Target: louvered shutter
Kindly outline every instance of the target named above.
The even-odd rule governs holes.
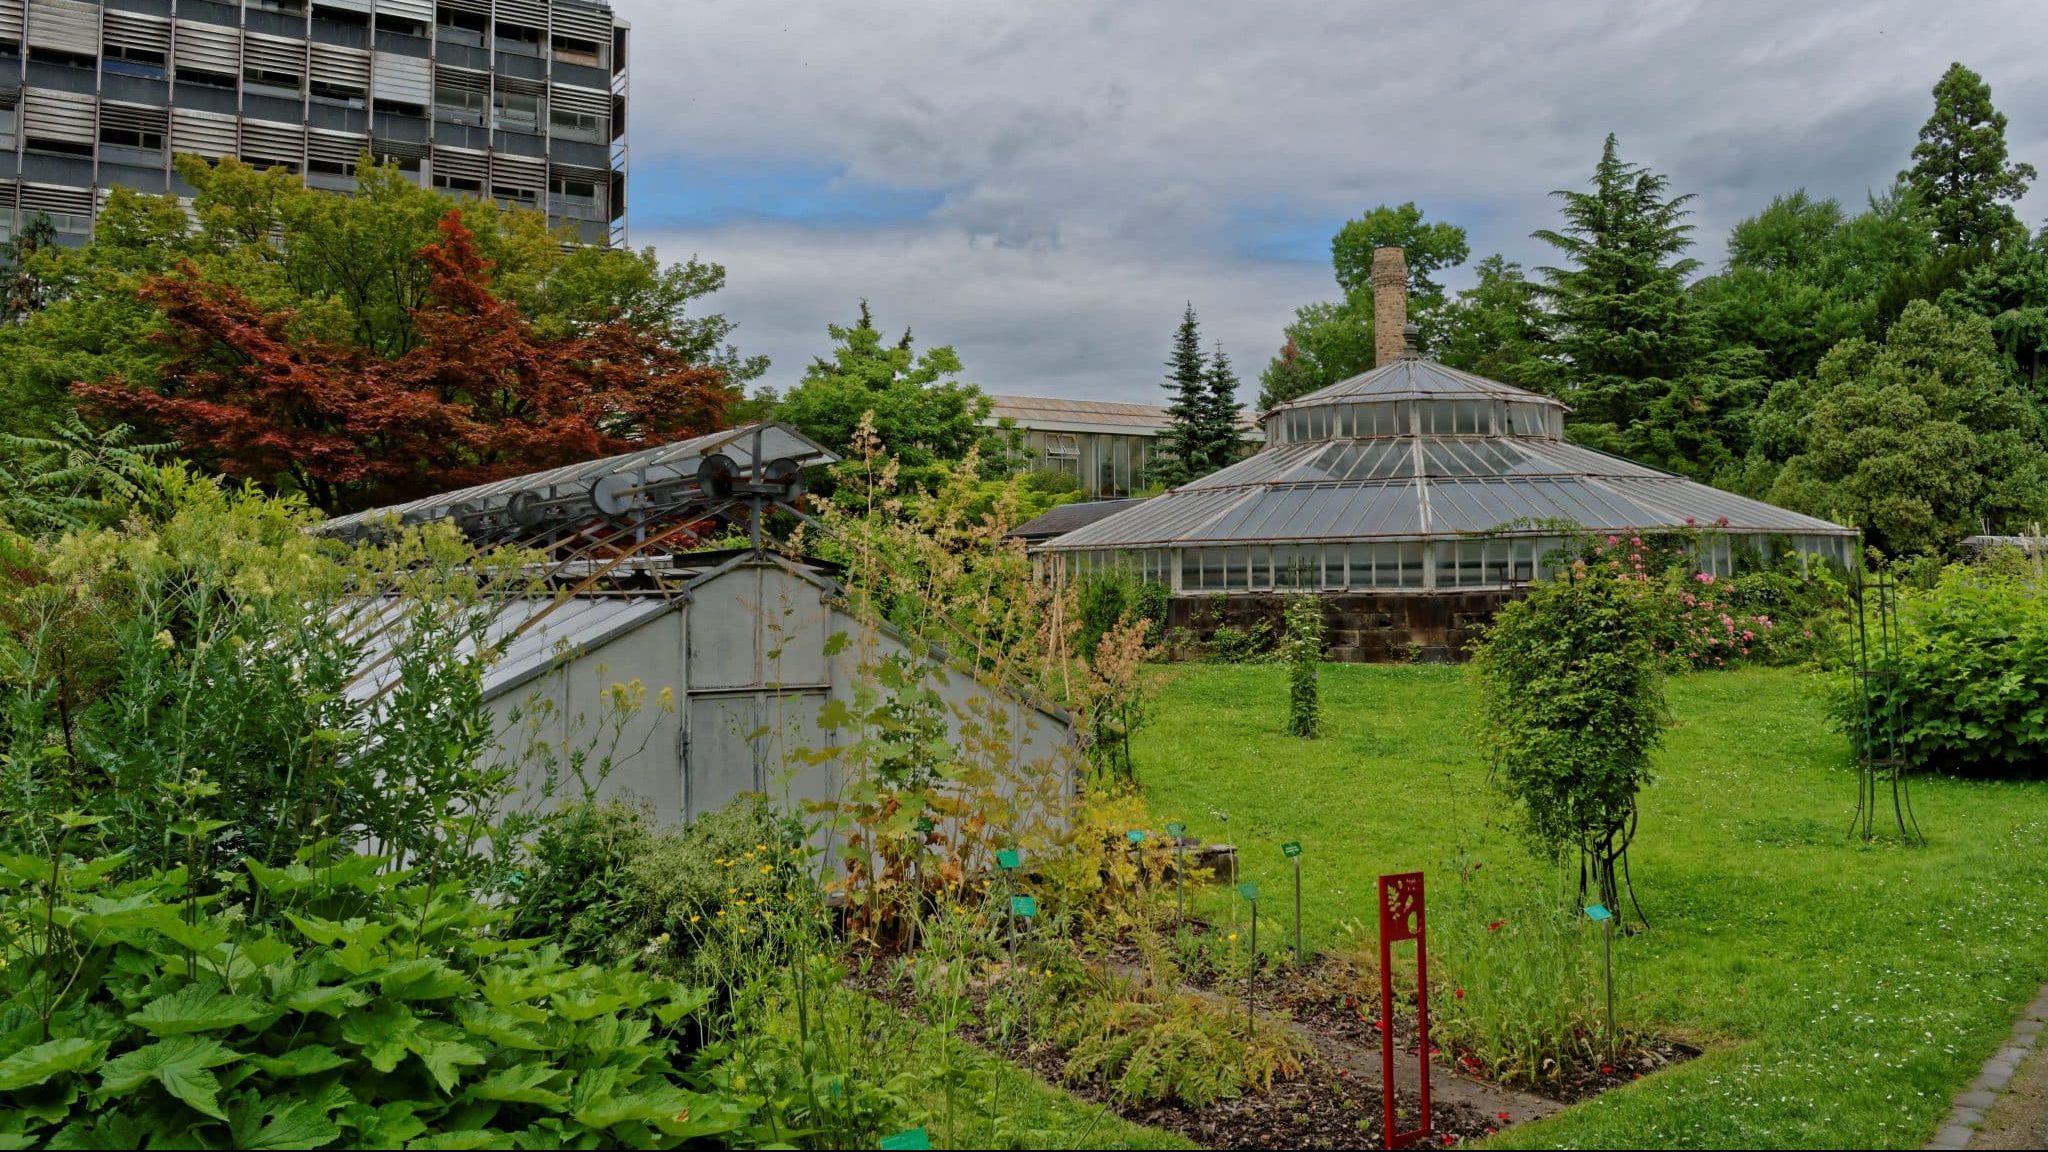
[[[246,69],[260,69],[293,77],[302,85],[306,72],[307,46],[306,42],[252,34],[244,37],[243,52],[243,64]]]
[[[315,83],[338,89],[344,89],[368,96],[371,71],[371,57],[369,53],[316,43],[312,45],[309,67],[311,80]]]
[[[354,166],[361,158],[370,148],[370,139],[365,135],[337,133],[314,130],[308,135],[307,152],[309,162],[321,162]]]
[[[0,42],[9,42],[19,44],[23,25],[23,0],[0,0]],[[11,203],[0,200],[0,210],[11,207]],[[11,196],[11,183],[7,186]]]
[[[427,107],[432,103],[433,74],[431,61],[388,53],[377,52],[373,61],[372,93],[375,100]]]
[[[549,4],[544,0],[496,0],[496,18],[536,29],[544,30],[549,27]]]
[[[20,210],[24,213],[39,212],[90,219],[93,213],[94,199],[92,190],[30,183],[22,183],[19,190]]]
[[[171,119],[171,144],[174,153],[196,155],[212,159],[235,155],[238,150],[237,120],[232,117],[173,107]]]
[[[191,69],[220,75],[240,77],[241,69],[241,37],[237,29],[180,20],[175,22],[173,60],[178,69]]]
[[[99,112],[101,128],[167,135],[169,124],[169,110],[162,107],[107,102],[102,104]]]
[[[171,40],[171,25],[170,21],[109,9],[104,16],[104,41],[107,47],[158,53],[169,59]]]
[[[27,45],[31,47],[93,57],[99,56],[100,5],[82,0],[29,0],[27,7]]]
[[[21,129],[23,138],[31,142],[42,140],[90,147],[96,142],[97,99],[90,95],[32,89],[26,90],[22,108]]]
[[[489,181],[489,158],[486,153],[435,146],[432,151],[433,174],[437,177],[444,177],[471,180],[481,185]]]
[[[298,172],[303,170],[306,148],[306,134],[304,126],[246,118],[241,124],[241,139],[238,155],[247,162],[266,167],[275,164],[283,164]]]
[[[431,25],[434,21],[434,0],[375,0],[375,11],[381,14],[388,14],[414,20]]]
[[[552,9],[552,29],[556,33],[609,46],[612,37],[613,24],[610,12],[600,9],[569,4],[555,4]]]

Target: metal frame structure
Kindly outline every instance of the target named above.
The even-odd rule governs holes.
[[[1853,735],[1858,772],[1858,799],[1850,834],[1871,842],[1878,839],[1885,790],[1890,791],[1892,821],[1899,841],[1909,846],[1926,843],[1912,806],[1909,780],[1899,739],[1895,694],[1898,672],[1897,655],[1900,638],[1897,585],[1887,573],[1866,574],[1859,564],[1851,590],[1855,605],[1855,662],[1852,678],[1859,705],[1859,728]]]

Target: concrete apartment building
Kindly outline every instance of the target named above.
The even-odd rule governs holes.
[[[603,0],[0,0],[0,236],[10,235],[36,213],[48,213],[63,242],[80,243],[112,188],[192,195],[170,162],[181,153],[286,167],[317,188],[350,191],[361,155],[395,162],[424,186],[543,210],[584,244],[622,243],[626,219],[627,28]]]

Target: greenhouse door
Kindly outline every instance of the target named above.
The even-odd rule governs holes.
[[[776,800],[819,799],[820,769],[806,766],[794,753],[825,748],[830,742],[818,728],[817,719],[827,700],[825,691],[784,693],[753,692],[692,696],[688,708],[684,770],[685,819],[693,820],[722,808],[744,792],[762,792]]]

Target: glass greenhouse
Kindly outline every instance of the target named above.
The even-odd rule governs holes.
[[[1405,594],[1512,590],[1537,578],[1572,528],[1621,534],[1701,527],[1701,571],[1732,576],[1738,552],[1769,560],[1787,554],[1847,567],[1854,559],[1858,532],[1570,443],[1562,437],[1566,406],[1555,400],[1410,355],[1272,410],[1265,419],[1266,448],[1241,463],[1048,542],[1040,553],[1068,574],[1122,565],[1185,595],[1313,590]]]

